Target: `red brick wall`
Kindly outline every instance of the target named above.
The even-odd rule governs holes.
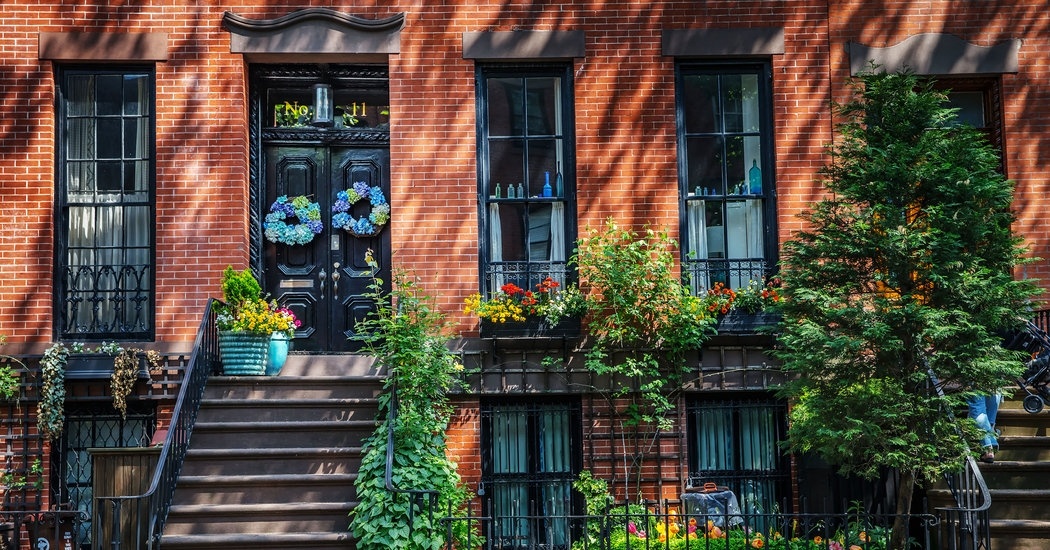
[[[981,45],[1023,37],[1020,74],[1004,76],[1007,164],[1018,185],[1018,229],[1028,237],[1035,256],[1050,257],[1050,235],[1044,225],[1047,143],[1050,97],[1047,87],[1050,17],[1044,3],[1033,0],[967,4],[946,1],[874,3],[868,2],[761,4],[747,2],[629,1],[601,5],[579,0],[560,2],[369,2],[341,5],[326,2],[247,2],[203,5],[187,0],[116,5],[106,1],[5,2],[1,23],[0,89],[8,111],[0,120],[0,195],[17,213],[0,219],[1,317],[10,320],[0,328],[16,342],[45,342],[51,339],[52,212],[54,181],[54,86],[51,63],[37,60],[37,36],[40,31],[168,32],[169,60],[157,65],[157,336],[160,341],[189,342],[208,297],[217,294],[218,273],[226,266],[247,264],[247,154],[245,61],[229,51],[229,34],[219,24],[224,10],[255,19],[277,17],[308,6],[325,6],[372,19],[405,12],[400,55],[390,56],[394,260],[414,271],[465,331],[476,330],[476,321],[460,314],[462,299],[477,288],[477,223],[473,62],[462,59],[461,34],[465,31],[508,30],[584,30],[587,56],[574,62],[579,214],[580,231],[611,216],[633,225],[648,223],[678,231],[673,59],[659,55],[661,29],[748,26],[783,26],[787,53],[773,57],[780,239],[801,227],[795,216],[821,193],[814,185],[831,129],[828,100],[842,97],[848,70],[844,44],[852,39],[873,46],[889,45],[917,32],[950,32]],[[1046,276],[1050,263],[1028,266],[1026,275]]]

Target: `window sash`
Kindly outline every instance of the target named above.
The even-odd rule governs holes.
[[[735,401],[692,402],[689,407],[689,450],[690,482],[696,486],[709,482],[728,487],[737,495],[743,513],[759,513],[771,511],[781,497],[781,486],[787,475],[778,444],[784,437],[784,406],[772,401]]]
[[[578,431],[580,420],[578,406],[564,403],[533,403],[529,404],[493,404],[484,406],[482,414],[483,452],[483,485],[488,496],[489,513],[492,518],[492,538],[488,541],[491,548],[519,548],[545,545],[551,548],[564,548],[571,544],[570,524],[567,518],[572,512],[573,495],[571,485],[578,473],[579,439]]]
[[[679,66],[678,84],[679,134],[683,252],[683,271],[693,293],[701,295],[718,283],[734,288],[746,287],[751,280],[762,281],[773,262],[767,257],[775,240],[769,233],[773,225],[768,221],[772,211],[772,167],[770,108],[771,101],[767,66],[763,64],[733,66],[683,64]]]
[[[575,207],[573,203],[572,166],[570,155],[572,122],[570,72],[563,66],[480,66],[478,72],[479,193],[481,199],[481,254],[482,292],[491,297],[507,282],[529,290],[549,276],[564,284],[569,276],[567,265],[570,243],[574,242]]]
[[[91,70],[64,70],[60,77],[60,167],[58,196],[61,227],[58,236],[57,297],[57,327],[60,338],[106,339],[152,339],[153,327],[154,274],[153,269],[154,245],[153,74],[151,69],[122,68]]]

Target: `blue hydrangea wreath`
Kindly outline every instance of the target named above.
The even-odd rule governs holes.
[[[310,201],[308,197],[300,195],[289,199],[288,195],[282,195],[275,200],[264,220],[263,226],[265,238],[271,242],[292,245],[304,245],[312,241],[323,229],[320,213],[319,203]],[[295,218],[299,223],[290,224],[286,221]]]
[[[354,182],[351,189],[340,191],[337,195],[337,199],[332,209],[334,213],[332,220],[333,227],[343,229],[357,237],[369,237],[377,235],[385,224],[390,221],[390,206],[385,197],[381,188],[377,186],[370,187],[366,182]],[[349,213],[354,204],[367,199],[372,208],[369,214],[360,218],[355,218]]]

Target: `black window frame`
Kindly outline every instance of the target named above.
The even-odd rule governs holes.
[[[947,107],[957,107],[952,101],[952,93],[971,93],[980,94],[983,118],[982,124],[972,126],[983,134],[993,148],[998,152],[1000,160],[999,171],[1006,175],[1006,160],[1004,138],[1004,123],[1002,99],[1002,75],[943,75],[932,77],[932,88],[946,94],[948,99]]]
[[[562,284],[576,282],[576,272],[567,268],[567,261],[577,238],[574,96],[572,63],[527,63],[495,64],[479,63],[476,67],[477,172],[479,212],[479,285],[482,296],[489,298],[503,283],[510,282],[529,290],[549,275]],[[564,203],[564,223],[565,261],[510,260],[493,263],[489,240],[490,228],[489,205],[518,205],[526,211],[524,232],[530,227],[528,213],[534,208],[542,208],[554,202]],[[560,108],[561,132],[530,133],[526,127],[531,124],[526,113],[526,122],[520,133],[497,136],[490,135],[488,111],[490,104],[487,91],[489,80],[511,78],[560,78]],[[531,140],[555,141],[561,139],[561,154],[562,197],[537,197],[526,188],[526,198],[508,198],[506,187],[518,182],[497,182],[489,171],[493,142],[521,140],[528,144]],[[523,153],[526,166],[522,167],[532,191],[539,191],[542,183],[537,177],[544,175],[538,172],[530,179],[528,175],[528,156]],[[557,185],[557,167],[550,174],[551,186]],[[519,267],[508,271],[499,271],[495,264]],[[501,185],[499,199],[495,195],[496,183]],[[529,100],[527,92],[521,98],[527,107]]]
[[[764,284],[775,272],[778,261],[779,245],[777,234],[776,205],[775,141],[773,79],[771,62],[765,59],[745,60],[716,60],[680,59],[675,64],[675,93],[677,157],[679,180],[680,236],[683,276],[694,294],[702,295],[718,281],[732,288],[746,285],[749,280]],[[745,258],[695,258],[690,256],[691,242],[688,217],[689,205],[695,201],[713,202],[708,196],[722,202],[721,213],[725,216],[725,204],[739,200],[757,199],[762,201],[760,210],[762,217],[762,256]],[[707,75],[722,77],[743,74],[757,76],[759,131],[727,131],[723,125],[720,132],[690,132],[687,127],[686,103],[689,99],[686,95],[685,79],[690,76]],[[709,188],[699,185],[690,175],[689,139],[697,137],[727,137],[757,137],[760,149],[758,160],[761,167],[761,193],[732,193],[734,182],[730,182],[726,171],[722,170],[721,192],[708,195]],[[742,160],[746,174],[748,163],[746,158]],[[742,284],[732,284],[734,276]]]
[[[567,516],[581,514],[583,509],[583,502],[580,494],[570,488],[582,470],[582,405],[579,397],[551,398],[534,396],[530,398],[486,398],[481,400],[481,481],[479,488],[484,513],[493,524],[486,529],[486,548],[505,550],[540,547],[565,550],[580,536],[579,525]],[[495,452],[493,418],[501,409],[508,411],[503,414],[519,411],[513,418],[524,419],[526,426],[526,450],[527,472],[501,473],[494,472]],[[541,464],[543,451],[543,440],[539,425],[543,413],[566,413],[569,432],[569,455],[565,457],[569,463],[570,472],[543,472]],[[518,509],[520,517],[506,516],[497,509],[495,493],[501,483],[526,483],[529,501],[524,510]],[[544,484],[561,483],[572,496],[566,517],[548,514],[539,504]],[[515,530],[514,525],[501,528],[500,523],[509,519],[527,530],[528,540],[516,545],[500,538],[500,534]],[[559,530],[569,538],[564,545],[547,543],[553,539],[550,530]]]
[[[156,70],[153,64],[93,65],[72,64],[56,67],[56,150],[54,280],[54,331],[56,340],[116,341],[151,341],[155,339],[156,267]],[[96,251],[107,250],[119,252],[125,259],[131,250],[146,251],[146,264],[108,264],[101,274],[90,270],[71,270],[69,256],[71,245],[70,225],[71,209],[77,205],[93,208],[96,214],[108,207],[120,205],[122,217],[136,209],[146,209],[148,237],[136,236],[137,245],[130,245],[127,232],[119,245],[108,246],[97,244],[82,249]],[[68,156],[73,116],[67,108],[71,78],[83,76],[133,78],[144,78],[146,89],[138,99],[145,98],[145,105],[138,101],[139,114],[128,113],[128,91],[121,85],[121,113],[99,114],[100,99],[95,97],[91,114],[80,117],[96,119],[94,158],[72,159]],[[88,191],[96,197],[93,201],[70,201],[71,165],[77,163],[94,164],[95,186]],[[98,120],[117,120],[120,128],[119,155],[100,156],[97,146],[104,141],[97,137]],[[134,173],[127,169],[132,162],[144,165],[147,189],[140,191],[144,198],[131,200],[129,191],[135,191]],[[119,175],[100,194],[99,166],[102,160],[111,165],[119,165]],[[144,128],[149,135],[125,139],[130,125],[141,119],[147,119]],[[99,304],[107,301],[107,295],[116,297],[111,317],[101,318]],[[103,290],[95,283],[103,278],[114,281],[115,288]],[[128,148],[136,140],[142,147],[128,155]],[[71,308],[87,307],[89,311],[71,315]],[[82,282],[89,282],[90,288],[74,289]]]
[[[738,498],[741,511],[745,514],[772,514],[778,507],[784,511],[790,511],[789,507],[785,508],[791,500],[790,485],[791,462],[788,454],[782,451],[781,446],[787,436],[787,404],[771,395],[749,392],[730,395],[690,395],[686,401],[686,437],[688,464],[688,486],[701,487],[706,483],[714,483],[720,487],[728,487]],[[773,428],[775,432],[772,441],[762,442],[760,446],[777,452],[775,460],[776,467],[772,469],[742,469],[744,442],[738,439],[745,437],[746,431],[742,426],[741,411],[756,410],[771,410],[775,415]],[[698,423],[701,411],[728,411],[732,425],[723,432],[725,437],[734,439],[724,441],[720,450],[732,455],[733,467],[722,469],[701,469],[700,456],[703,450],[699,437]],[[776,494],[771,496],[767,502],[757,503],[748,499],[747,484],[768,482]]]

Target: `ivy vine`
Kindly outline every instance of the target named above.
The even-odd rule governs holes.
[[[110,381],[113,407],[126,419],[127,399],[133,390],[138,378],[139,366],[139,355],[144,353],[151,370],[160,368],[163,362],[162,356],[154,350],[147,351],[137,348],[126,348],[114,343],[103,343],[96,347],[89,348],[80,343],[73,344],[71,348],[61,343],[55,343],[46,350],[41,360],[41,379],[40,400],[37,406],[38,425],[42,434],[49,440],[57,440],[64,428],[65,374],[70,353],[107,353],[114,357],[114,366]]]
[[[138,378],[139,354],[144,352],[151,369],[158,369],[161,365],[161,357],[159,353],[153,350],[146,351],[136,348],[118,348],[114,358],[114,369],[111,379],[110,384],[114,408],[121,413],[122,418],[126,419],[127,405],[127,398],[131,393]]]
[[[41,378],[40,399],[37,406],[37,420],[40,431],[48,440],[57,440],[62,432],[64,424],[65,380],[65,373],[69,350],[63,343],[55,343],[46,349],[40,362],[41,372]]]
[[[373,277],[370,295],[377,305],[377,311],[364,322],[366,348],[389,372],[381,397],[378,428],[364,443],[364,454],[355,485],[359,502],[351,513],[350,529],[359,550],[440,550],[447,528],[436,519],[444,516],[463,517],[472,494],[463,486],[455,465],[447,456],[445,434],[452,411],[447,395],[462,368],[443,335],[443,317],[429,303],[433,300],[403,273],[395,274],[393,294],[384,294],[382,280]],[[388,428],[392,422],[394,437],[392,481],[396,488],[405,491],[433,491],[437,498],[432,502],[408,493],[389,491],[385,482]],[[455,521],[450,526],[456,549],[471,550],[483,540],[465,521]],[[397,419],[391,418],[392,390],[397,387]],[[375,269],[374,261],[368,262]]]

